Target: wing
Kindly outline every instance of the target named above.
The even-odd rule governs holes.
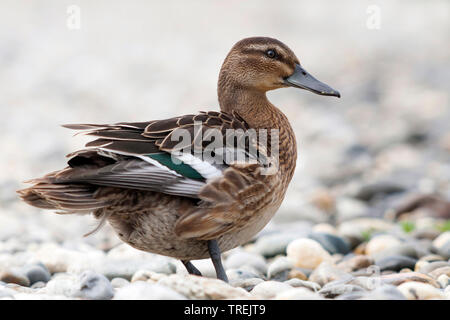
[[[174,195],[198,198],[201,189],[211,180],[222,176],[234,159],[241,155],[257,158],[257,154],[251,152],[249,146],[249,138],[245,134],[249,128],[243,119],[236,114],[229,114],[218,112],[202,112],[196,115],[187,115],[169,119],[134,123],[100,124],[75,124],[63,126],[72,129],[83,130],[79,133],[97,137],[98,138],[86,144],[87,149],[70,154],[69,167],[57,174],[53,179],[52,183],[86,183],[95,185],[155,191]],[[218,133],[224,140],[228,129],[245,133],[237,137],[244,148],[224,146],[223,139],[221,145],[210,150],[214,158],[205,159],[204,155],[212,140],[217,142],[217,136],[212,139],[211,135]]]

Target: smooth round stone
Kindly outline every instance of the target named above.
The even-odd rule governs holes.
[[[337,199],[336,206],[337,218],[339,222],[341,222],[349,220],[366,216],[369,210],[366,204],[363,202],[353,198],[341,197]]]
[[[273,257],[279,255],[285,255],[288,244],[298,237],[298,234],[294,233],[276,233],[274,234],[270,234],[263,236],[259,237],[255,243],[253,250],[257,253],[267,258]]]
[[[342,254],[344,255],[350,252],[351,249],[348,241],[338,236],[326,233],[314,232],[309,235],[309,238],[314,240],[321,244],[323,248],[331,254]]]
[[[38,289],[45,288],[46,284],[46,283],[42,281],[37,281],[39,282],[36,282],[32,285],[31,286],[32,289]]]
[[[391,256],[375,260],[375,264],[380,267],[381,272],[382,271],[389,270],[395,271],[399,271],[404,268],[409,268],[413,270],[417,260],[406,256],[400,256],[394,255],[396,256]]]
[[[130,281],[126,280],[127,279],[117,277],[112,279],[111,282],[112,287],[115,288],[115,289],[124,287],[130,284]]]
[[[428,255],[426,255],[422,257],[421,257],[419,261],[433,262],[438,261],[442,261],[447,260],[442,257],[443,256],[432,254]]]
[[[443,299],[446,297],[441,290],[434,287],[426,283],[410,281],[402,284],[398,286],[398,290],[409,300],[420,300],[439,299]]]
[[[319,294],[320,294],[326,298],[334,298],[340,295],[344,294],[348,294],[358,292],[362,292],[365,290],[361,287],[356,285],[341,283],[334,284],[330,283],[324,286],[319,292]]]
[[[154,272],[150,270],[137,270],[131,279],[131,282],[140,281],[149,281],[156,282],[160,280],[162,278],[166,276],[166,275],[160,273]]]
[[[267,274],[267,265],[265,259],[260,255],[255,253],[251,253],[243,251],[238,251],[231,254],[225,261],[225,265],[227,269],[234,269],[239,268],[243,266],[251,266],[262,274]]]
[[[258,298],[265,299],[270,299],[274,297],[279,293],[293,288],[288,284],[282,282],[274,281],[265,281],[255,286],[251,292],[251,294],[258,297]]]
[[[333,226],[327,223],[321,223],[314,225],[312,231],[316,233],[324,233],[328,234],[337,235],[337,229]]]
[[[96,273],[92,271],[84,271],[80,276],[80,288],[78,296],[82,298],[96,300],[107,300],[111,299],[114,295],[114,290],[109,280],[103,275]]]
[[[263,282],[264,282],[264,280],[260,278],[248,278],[246,279],[236,279],[230,280],[229,278],[229,282],[233,287],[237,287],[245,289],[247,291],[251,291],[257,285]]]
[[[165,286],[141,281],[136,281],[124,287],[117,289],[114,300],[184,300],[187,298],[182,295],[174,290]]]
[[[435,279],[437,279],[439,276],[444,275],[450,276],[450,266],[446,266],[442,267],[435,269],[428,274]]]
[[[30,286],[30,282],[29,280],[24,273],[17,269],[11,269],[0,272],[0,281],[2,281],[6,283],[11,283],[26,287]]]
[[[449,276],[445,274],[441,274],[437,279],[437,281],[443,289],[450,285],[450,278]]]
[[[246,299],[250,297],[250,294],[242,288],[232,286],[219,279],[214,279],[196,276],[194,275],[186,275],[172,274],[158,281],[158,284],[171,288],[189,299]]]
[[[445,261],[426,262],[422,266],[418,263],[422,261],[418,261],[416,265],[416,266],[419,265],[419,268],[416,270],[419,272],[427,274],[431,272],[436,269],[443,267],[449,266],[449,263]]]
[[[356,255],[346,258],[345,258],[336,265],[339,269],[341,269],[346,272],[350,272],[369,267],[370,266],[374,264],[374,260],[370,257],[365,255]]]
[[[440,287],[436,280],[429,276],[418,272],[411,272],[407,273],[402,273],[382,274],[380,278],[382,283],[396,285],[394,286],[398,286],[401,284],[409,282],[419,282],[429,284],[436,288]]]
[[[53,276],[51,280],[49,281],[44,289],[46,294],[53,295],[60,295],[68,297],[75,297],[78,295],[80,288],[80,284],[79,277],[75,275],[71,274],[63,273],[58,274]]]
[[[418,259],[418,256],[416,248],[412,244],[408,243],[403,243],[389,248],[378,253],[373,255],[374,260],[378,260],[392,256],[403,256],[410,257],[414,259]]]
[[[269,265],[267,273],[268,278],[272,280],[283,281],[287,280],[290,271],[294,266],[291,260],[290,261],[287,257],[281,256],[276,258],[269,264]]]
[[[450,231],[446,231],[446,232],[441,233],[438,237],[433,240],[432,244],[434,248],[439,249],[445,246],[450,240]]]
[[[31,265],[25,266],[22,270],[29,280],[31,285],[32,285],[37,282],[44,282],[44,283],[48,282],[51,278],[50,272],[48,270],[43,264],[34,264],[36,265]]]
[[[294,268],[288,272],[288,279],[294,279],[307,280],[308,276],[305,268]],[[311,271],[308,273],[310,274],[313,272]]]
[[[363,300],[404,300],[406,299],[402,292],[396,287],[391,285],[383,285],[379,287],[378,287],[371,291],[367,292],[366,292],[358,299]]]
[[[240,281],[244,280],[257,278],[261,279],[260,275],[256,272],[250,271],[252,270],[240,269],[228,269],[226,272],[228,278],[230,282],[230,283],[234,281]]]
[[[323,262],[313,271],[308,280],[315,282],[322,286],[332,281],[341,280],[349,280],[353,277],[348,273],[327,262]]]
[[[296,287],[298,288],[293,288],[277,293],[274,298],[276,300],[320,300],[324,298],[317,293],[316,293],[306,288],[302,287]]]
[[[372,238],[367,244],[365,248],[365,253],[368,255],[372,256],[385,250],[396,246],[401,244],[401,241],[399,240],[395,237],[391,235],[387,234],[382,234],[384,235],[379,235]]]
[[[306,288],[315,292],[319,291],[321,288],[321,286],[315,282],[302,280],[295,278],[283,282],[295,288],[301,287]]]
[[[444,245],[439,248],[437,248],[437,253],[446,259],[450,259],[450,241],[447,241]]]
[[[317,241],[310,239],[305,238],[301,238],[293,241],[289,243],[286,250],[288,259],[289,259],[293,262],[294,266],[302,268],[314,269],[324,261],[332,261],[331,256]]]

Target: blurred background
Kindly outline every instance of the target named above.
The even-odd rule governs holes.
[[[412,221],[412,230],[432,218],[448,229],[450,189],[450,110],[449,102],[450,66],[450,4],[447,0],[300,1],[163,1],[1,1],[0,5],[0,237],[0,251],[20,251],[35,243],[54,242],[87,243],[98,248],[110,248],[119,242],[107,226],[92,237],[81,237],[95,226],[94,218],[86,216],[61,216],[27,206],[18,200],[14,190],[24,187],[23,181],[65,167],[65,154],[82,147],[86,140],[61,127],[65,123],[108,123],[158,119],[205,110],[218,110],[216,83],[222,61],[234,43],[248,36],[271,36],[290,46],[310,73],[341,92],[342,99],[319,96],[302,90],[286,89],[268,93],[270,100],[282,109],[291,121],[298,140],[299,156],[296,172],[283,205],[263,234],[293,221],[336,224],[358,217],[372,217]]]

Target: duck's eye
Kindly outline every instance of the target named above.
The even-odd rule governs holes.
[[[266,51],[266,53],[267,57],[272,58],[272,59],[276,57],[276,53],[275,50],[270,49]]]

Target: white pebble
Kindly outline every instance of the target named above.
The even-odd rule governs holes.
[[[296,267],[311,269],[314,269],[323,262],[332,260],[331,256],[318,242],[311,239],[304,238],[300,238],[293,241],[289,243],[286,250],[288,258],[293,262]]]

